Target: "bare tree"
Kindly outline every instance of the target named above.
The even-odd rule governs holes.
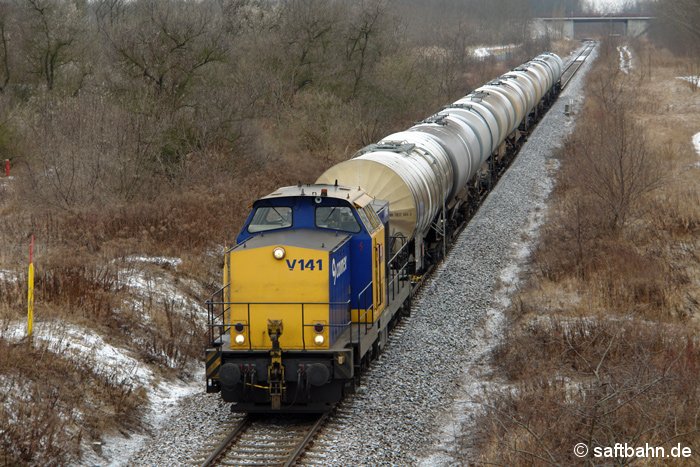
[[[60,70],[75,62],[77,57],[74,51],[85,29],[84,12],[79,9],[76,3],[65,0],[22,0],[22,19],[25,23],[20,32],[23,38],[25,55],[28,63],[30,72],[41,77],[48,90],[54,89]]]
[[[8,48],[9,40],[9,34],[6,26],[9,7],[7,4],[0,4],[0,82],[0,93],[3,93],[10,80],[10,69],[9,46]]]
[[[653,35],[665,45],[678,53],[686,56],[693,55],[697,58],[700,54],[700,0],[659,0],[655,5],[654,13],[657,19],[652,28]]]
[[[223,32],[213,11],[208,4],[182,0],[174,3],[163,0],[147,0],[133,3],[122,0],[104,0],[97,7],[99,26],[125,70],[134,78],[142,79],[160,93],[166,93],[172,96],[182,96],[201,70],[213,63],[223,60],[226,50],[221,38]]]
[[[600,114],[594,125],[581,132],[581,136],[571,145],[571,154],[573,169],[579,178],[580,186],[595,197],[599,201],[607,216],[608,223],[611,228],[616,229],[624,225],[643,196],[661,186],[662,180],[659,163],[647,145],[643,130],[623,108],[615,112],[607,112]]]
[[[353,77],[352,89],[350,93],[350,98],[355,98],[366,73],[366,69],[379,59],[381,55],[381,46],[378,47],[376,38],[380,35],[382,26],[381,22],[386,13],[388,5],[386,0],[379,0],[368,2],[362,1],[359,5],[360,10],[349,26],[346,48],[346,60],[350,66]]]
[[[669,20],[684,30],[696,40],[700,40],[700,0],[666,0],[661,2],[658,12],[661,16]]]

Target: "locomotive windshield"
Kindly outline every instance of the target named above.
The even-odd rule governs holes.
[[[315,213],[315,225],[320,228],[324,228],[336,230],[340,230],[354,233],[358,233],[361,229],[350,207],[336,206],[330,206],[328,207],[317,207]]]
[[[272,206],[270,207],[261,207],[257,208],[249,224],[248,229],[248,233],[254,233],[290,227],[292,226],[292,211],[291,207]]]

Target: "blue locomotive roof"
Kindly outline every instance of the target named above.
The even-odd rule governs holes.
[[[364,207],[373,201],[373,198],[360,189],[345,186],[321,184],[308,184],[301,185],[282,187],[257,201],[293,197],[325,197],[344,200],[358,207]]]
[[[387,211],[387,203],[375,200],[360,189],[331,185],[308,184],[281,188],[270,194],[254,202],[253,208],[236,240],[237,245],[258,235],[274,231],[292,231],[300,229],[341,232],[352,235],[363,233],[368,234],[377,229],[379,224],[372,215],[368,216],[366,210],[374,211],[384,224]]]

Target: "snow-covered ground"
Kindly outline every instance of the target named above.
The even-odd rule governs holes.
[[[508,44],[510,45],[488,46],[479,46],[470,48],[470,53],[474,58],[484,59],[490,57],[500,57],[512,52],[521,46],[515,44]]]
[[[469,47],[467,51],[469,55],[477,59],[483,60],[492,57],[503,58],[521,46],[517,44],[508,44],[510,45],[488,46],[477,46]],[[443,47],[433,46],[429,47],[421,47],[415,49],[418,54],[425,58],[440,58],[444,59],[452,54],[450,50]]]
[[[622,46],[618,46],[617,48],[620,58],[620,69],[624,74],[628,74],[633,67],[632,60],[633,60],[631,51],[627,45]]]
[[[146,389],[149,401],[148,409],[143,415],[143,421],[147,430],[156,432],[175,409],[181,398],[203,391],[204,369],[193,362],[188,372],[192,377],[187,381],[161,379],[145,364],[132,356],[129,350],[109,344],[102,336],[87,328],[59,321],[35,322],[34,327],[34,340],[46,345],[48,351],[58,354],[81,363],[89,362],[96,373],[108,376],[116,381]],[[89,465],[109,465],[113,466],[126,465],[129,456],[141,447],[150,437],[146,434],[133,434],[128,437],[117,435],[106,437],[100,444],[92,445],[85,450],[86,456],[83,460]],[[26,336],[26,322],[12,322],[4,325],[0,330],[0,338],[16,342]],[[100,447],[100,455],[90,448]]]
[[[88,361],[96,373],[108,376],[115,381],[145,389],[148,397],[148,406],[143,416],[144,433],[131,433],[127,436],[117,434],[105,437],[101,443],[84,446],[85,455],[83,462],[88,465],[107,465],[114,466],[127,465],[129,457],[143,447],[173,413],[182,399],[197,393],[203,393],[204,369],[200,362],[191,361],[181,373],[189,375],[186,380],[164,378],[136,357],[128,349],[114,344],[94,330],[85,327],[56,320],[52,321],[38,321],[34,323],[34,340],[46,346],[47,350],[83,364]],[[194,311],[202,319],[206,319],[206,313],[200,302],[190,297],[192,292],[200,293],[197,284],[186,279],[176,278],[174,271],[183,261],[177,258],[139,256],[132,256],[119,260],[119,279],[118,288],[127,287],[129,292],[126,306],[142,311],[150,304],[167,301],[174,305],[172,309]],[[26,336],[26,322],[0,323],[0,339],[19,341]],[[13,282],[18,281],[16,272],[2,269],[0,273],[0,281]],[[148,321],[147,313],[143,313],[143,320]]]
[[[0,281],[5,282],[10,282],[14,283],[18,282],[18,278],[16,272],[10,270],[0,269]]]
[[[694,88],[700,88],[700,75],[695,75],[697,76],[685,76],[677,77],[677,79],[685,81],[696,87]]]
[[[152,371],[137,359],[131,356],[127,350],[109,344],[100,335],[89,329],[60,321],[34,322],[34,339],[46,344],[49,351],[80,362],[90,361],[96,372],[111,376],[127,384],[135,384],[146,381],[152,381],[154,377]],[[26,322],[9,323],[0,330],[0,337],[12,341],[18,341],[26,335]]]
[[[141,313],[150,305],[167,303],[172,305],[177,310],[197,310],[202,321],[206,318],[206,311],[199,301],[191,298],[191,294],[201,298],[203,292],[195,281],[176,277],[175,271],[182,262],[181,258],[140,256],[130,256],[123,259],[119,264],[120,270],[118,287],[123,285],[129,288],[131,298],[127,303]],[[145,320],[149,319],[148,314],[144,312],[143,316]],[[148,266],[158,266],[153,268]]]
[[[117,467],[131,465],[129,461],[132,455],[144,447],[153,437],[158,435],[168,419],[175,414],[182,400],[199,392],[203,394],[204,367],[198,369],[188,381],[170,380],[160,382],[148,390],[149,404],[148,410],[144,415],[144,421],[149,433],[145,434],[131,434],[127,436],[117,435],[106,437],[99,447],[99,453],[86,451],[83,460],[83,465],[107,465],[111,467]]]

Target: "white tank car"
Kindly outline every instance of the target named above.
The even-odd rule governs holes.
[[[557,55],[546,52],[458,100],[431,117],[405,131],[390,135],[358,152],[353,158],[329,168],[317,179],[316,183],[338,184],[360,188],[372,196],[389,202],[391,234],[403,236],[407,239],[417,238],[418,242],[427,234],[440,212],[463,190],[490,156],[498,151],[504,141],[513,134],[558,83],[562,73],[563,63]]]

